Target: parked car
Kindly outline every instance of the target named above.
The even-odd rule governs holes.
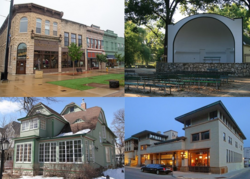
[[[144,172],[144,171],[153,172],[157,174],[162,173],[160,172],[164,173],[168,174],[168,173],[172,172],[172,169],[165,166],[166,165],[158,164],[148,164],[148,165],[141,167],[141,171]]]

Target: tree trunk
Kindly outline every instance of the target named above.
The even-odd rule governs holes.
[[[73,77],[74,75],[74,60],[73,62]]]
[[[164,45],[164,55],[168,55],[168,22],[166,22],[165,34]]]

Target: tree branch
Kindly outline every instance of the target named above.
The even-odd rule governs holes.
[[[159,35],[155,32],[153,31],[155,30],[151,29],[153,28],[145,24],[145,26],[151,30],[155,35],[157,38],[158,36]]]

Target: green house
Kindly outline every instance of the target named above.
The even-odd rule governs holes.
[[[33,174],[34,164],[38,165],[41,169],[46,163],[51,164],[89,164],[96,168],[101,167],[115,166],[115,146],[114,144],[116,136],[109,128],[105,117],[104,111],[99,107],[86,108],[86,104],[83,100],[80,107],[73,102],[65,106],[60,114],[42,103],[35,105],[29,112],[26,117],[18,119],[21,123],[20,137],[14,139],[14,159],[13,166],[14,170],[21,168]]]

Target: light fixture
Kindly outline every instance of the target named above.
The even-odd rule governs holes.
[[[26,59],[29,59],[29,56],[27,56]]]
[[[202,156],[199,156],[200,159],[202,159]]]

